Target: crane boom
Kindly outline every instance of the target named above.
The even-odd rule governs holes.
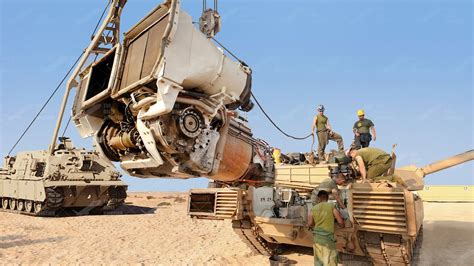
[[[124,6],[127,1],[125,0],[112,0],[109,3],[109,10],[107,15],[93,37],[89,45],[83,53],[81,59],[68,80],[63,98],[61,104],[53,134],[49,148],[49,153],[53,154],[55,150],[59,131],[60,129],[70,93],[73,88],[77,87],[78,83],[77,79],[81,71],[89,58],[93,55],[104,54],[111,50],[110,46],[116,45],[121,40],[119,39],[120,33],[120,16]]]

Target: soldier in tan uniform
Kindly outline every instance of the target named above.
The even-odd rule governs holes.
[[[337,143],[339,151],[343,151],[344,149],[343,140],[341,136],[335,132],[332,131],[332,128],[327,117],[323,114],[325,109],[323,105],[319,105],[317,108],[318,114],[314,118],[312,128],[312,132],[313,136],[317,133],[318,143],[319,143],[318,148],[318,156],[319,160],[325,160],[324,153],[329,140],[335,141]]]

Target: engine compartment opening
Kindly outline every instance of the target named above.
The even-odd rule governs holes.
[[[191,215],[206,214],[213,214],[215,213],[215,209],[216,195],[215,193],[193,193],[193,191],[190,195],[189,214]]]
[[[108,88],[114,61],[115,57],[115,53],[111,53],[103,58],[100,62],[93,66],[92,65],[91,74],[85,99],[84,100],[86,101],[90,99],[99,94]]]

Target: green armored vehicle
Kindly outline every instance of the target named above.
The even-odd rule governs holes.
[[[123,203],[126,197],[126,184],[120,180],[120,173],[115,170],[113,165],[100,158],[98,153],[74,148],[70,140],[66,138],[61,138],[61,142],[52,154],[46,150],[21,152],[12,157],[6,157],[3,166],[0,170],[0,205],[3,210],[33,215],[54,215],[58,210],[75,208],[81,213],[86,214],[92,211],[112,211]]]

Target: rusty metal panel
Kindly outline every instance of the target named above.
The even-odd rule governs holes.
[[[225,144],[223,155],[219,168],[218,172],[212,177],[212,179],[225,182],[232,181],[236,180],[242,177],[247,171],[251,162],[252,158],[252,145],[242,140],[231,135],[227,135],[227,140]]]

